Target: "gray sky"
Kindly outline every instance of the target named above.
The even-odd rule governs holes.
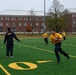
[[[32,9],[36,11],[44,11],[44,0],[0,0],[0,11],[3,11],[8,9],[19,10],[31,10]],[[59,1],[63,6],[64,4],[64,8],[76,8],[76,0],[59,0]],[[46,11],[48,11],[51,6],[51,5],[53,1],[54,0],[46,0]]]

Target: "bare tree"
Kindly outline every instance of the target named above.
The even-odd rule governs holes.
[[[62,4],[60,4],[60,2],[58,0],[53,0],[52,5],[48,13],[49,16],[51,17],[46,20],[49,21],[47,22],[47,27],[55,28],[57,32],[60,31],[62,27],[64,27],[65,24],[65,20],[63,16],[65,15],[66,12],[64,13],[63,11],[64,11],[64,6]],[[50,22],[48,23],[48,22]]]

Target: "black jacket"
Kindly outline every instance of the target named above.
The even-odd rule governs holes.
[[[5,34],[4,41],[4,45],[5,43],[9,44],[13,44],[13,39],[14,37],[17,41],[21,42],[20,41],[13,32],[8,32]]]

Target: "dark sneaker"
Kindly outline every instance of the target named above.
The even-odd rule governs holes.
[[[70,55],[65,56],[67,57],[67,59],[71,58],[68,56]]]
[[[57,63],[60,63],[60,60],[57,60]]]
[[[57,61],[57,63],[60,63],[60,61]]]

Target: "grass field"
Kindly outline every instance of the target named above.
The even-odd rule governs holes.
[[[23,37],[19,36],[19,37],[21,41],[22,42],[19,42],[15,41],[14,44],[15,42],[14,47],[14,58],[10,59],[12,58],[6,58],[5,51],[6,51],[5,46],[3,43],[3,37],[2,35],[0,42],[0,75],[75,75],[76,73],[76,40],[75,36],[71,36],[67,37],[67,40],[65,41],[63,41],[62,47],[65,52],[69,53],[70,57],[69,61],[67,58],[60,54],[61,60],[62,61],[58,64],[57,62],[56,64],[56,58],[54,52],[54,45],[50,43],[50,42],[49,40],[49,45],[46,45],[44,42],[43,38],[41,37],[36,37],[36,39],[34,35],[34,37],[29,36],[31,37],[21,36]]]

